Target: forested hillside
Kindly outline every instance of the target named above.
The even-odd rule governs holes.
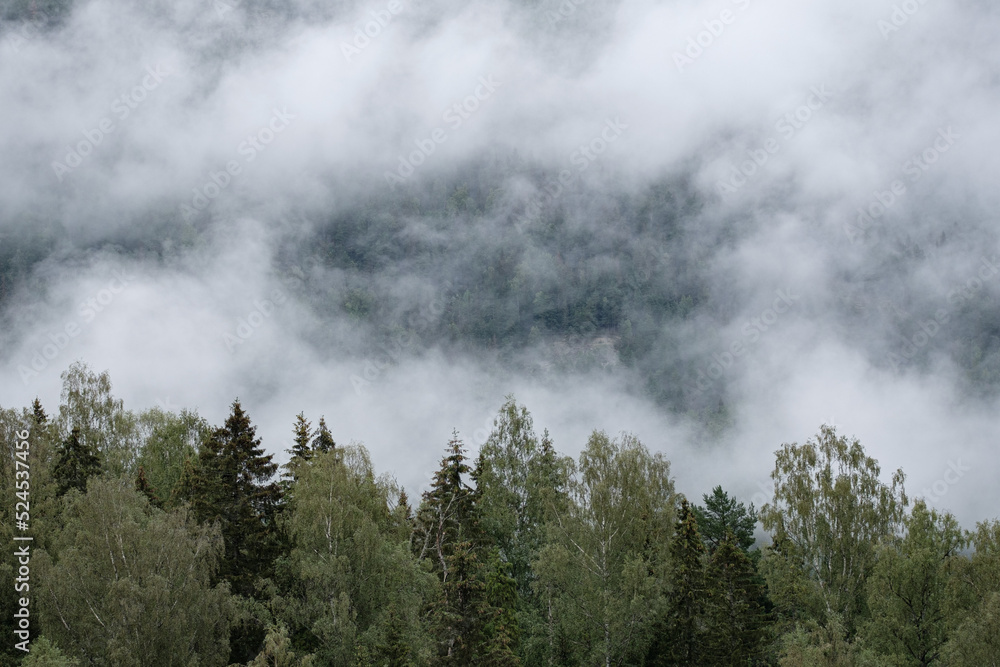
[[[674,489],[677,470],[632,435],[593,432],[577,460],[565,457],[512,396],[500,407],[485,445],[472,454],[457,432],[440,440],[441,463],[421,498],[409,498],[388,471],[375,471],[364,445],[337,441],[337,415],[288,415],[294,445],[280,469],[238,398],[223,425],[211,426],[194,411],[129,410],[112,393],[110,378],[77,363],[64,372],[61,404],[0,410],[3,496],[22,499],[31,518],[15,516],[12,501],[3,503],[0,539],[31,535],[28,558],[4,549],[3,580],[21,582],[27,603],[1,597],[3,635],[17,637],[17,609],[30,609],[30,653],[4,643],[2,665],[226,666],[469,665],[989,665],[1000,659],[1000,521],[985,522],[970,531],[905,491],[903,470],[885,473],[860,443],[825,425],[806,444],[775,444],[773,499],[758,509],[718,488],[701,498],[685,498]]]

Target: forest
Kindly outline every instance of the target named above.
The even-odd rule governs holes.
[[[886,474],[859,442],[824,424],[806,444],[781,444],[775,451],[773,499],[756,509],[718,487],[698,500],[677,493],[670,462],[631,435],[593,432],[576,461],[559,453],[546,430],[537,431],[527,408],[510,395],[499,409],[488,441],[473,455],[453,432],[427,490],[412,500],[389,474],[376,471],[363,444],[336,442],[336,419],[290,418],[294,442],[285,465],[275,463],[238,398],[223,425],[214,427],[193,411],[129,410],[113,395],[110,377],[77,362],[64,372],[60,406],[0,410],[0,436],[4,444],[0,540],[22,551],[3,550],[3,581],[24,583],[0,598],[4,643],[0,664],[153,666],[528,665],[991,665],[1000,660],[1000,522],[994,520],[966,530],[949,514],[906,494],[902,469]],[[18,499],[30,506],[30,518],[14,515]]]

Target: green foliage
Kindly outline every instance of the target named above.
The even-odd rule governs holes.
[[[669,475],[669,464],[659,454],[653,455],[634,437],[627,435],[616,441],[597,431],[590,438],[569,483],[569,504],[550,521],[548,543],[541,551],[535,565],[538,580],[535,588],[552,610],[548,621],[549,657],[562,652],[571,664],[614,663],[640,659],[663,598],[662,582],[667,562],[666,546],[674,524],[674,487]]]
[[[234,593],[247,597],[254,596],[256,579],[269,576],[280,545],[276,519],[281,494],[277,484],[270,481],[277,470],[271,455],[265,455],[254,426],[237,399],[232,405],[232,411],[224,426],[216,429],[201,447],[196,466],[189,467],[187,476],[182,476],[182,498],[188,501],[199,521],[207,523],[219,522],[225,545],[219,576],[230,583]]]
[[[956,623],[958,571],[963,560],[960,551],[965,547],[965,537],[953,516],[930,511],[922,500],[916,503],[910,516],[905,521],[906,537],[890,539],[878,552],[878,561],[868,582],[868,604],[871,616],[863,632],[867,645],[901,665],[926,667],[940,663],[941,651]]]
[[[273,576],[275,562],[285,545],[277,520],[282,495],[279,485],[272,480],[278,468],[272,461],[272,455],[266,455],[249,417],[236,399],[224,426],[214,430],[200,448],[196,465],[187,461],[178,486],[178,498],[188,502],[195,516],[200,522],[219,525],[224,544],[218,577],[229,584],[233,593],[247,600],[251,607],[259,594],[259,584]],[[242,662],[250,660],[257,654],[264,639],[264,619],[251,614],[242,616],[234,626],[231,639],[232,659]]]
[[[719,543],[710,559],[706,574],[706,585],[708,592],[706,603],[706,639],[703,651],[708,663],[719,667],[758,664],[763,662],[767,628],[770,620],[762,605],[766,594],[753,562],[744,550],[740,539],[730,533],[729,538]]]
[[[703,495],[704,507],[694,505],[693,510],[701,533],[711,554],[726,540],[730,534],[735,537],[737,547],[749,556],[755,540],[754,535],[757,519],[757,514],[752,504],[747,508],[744,504],[729,496],[720,486],[716,486],[710,494]]]
[[[111,395],[112,384],[108,373],[95,374],[84,364],[77,362],[61,375],[63,384],[58,421],[60,431],[67,435],[75,428],[81,443],[101,458],[103,468],[115,476],[135,474],[141,439],[138,418],[131,412],[124,409],[123,402]]]
[[[229,594],[226,587],[213,587],[210,581],[223,548],[217,530],[196,526],[182,509],[167,514],[150,506],[129,480],[103,477],[90,480],[86,495],[73,491],[67,494],[62,529],[54,536],[52,554],[40,549],[34,556],[33,582],[38,581],[37,604],[45,632],[70,654],[93,664],[112,664],[123,667],[186,666],[197,660],[199,665],[225,665],[228,651],[226,642],[229,626]]]
[[[181,501],[177,495],[177,488],[183,473],[185,461],[196,458],[198,446],[212,433],[209,424],[195,412],[183,410],[178,414],[167,412],[156,407],[139,414],[138,421],[142,444],[136,463],[137,468],[142,468],[150,491],[168,507],[174,507]]]
[[[498,549],[500,557],[511,565],[511,571],[521,596],[531,596],[531,561],[536,557],[544,538],[544,522],[554,509],[564,504],[568,464],[556,456],[546,435],[541,444],[534,432],[532,420],[526,408],[518,405],[512,396],[508,395],[495,420],[493,430],[481,449],[472,475],[476,483],[477,517],[486,542]]]
[[[969,667],[983,665],[1000,665],[1000,521],[994,521],[979,523],[976,531],[968,536],[975,550],[969,562],[960,562],[962,570],[959,576],[967,596],[963,601],[967,612],[959,618],[960,624],[944,649],[944,663],[958,667]]]
[[[314,431],[302,412],[295,419],[293,456],[279,488],[275,466],[237,400],[223,427],[212,429],[196,413],[149,410],[135,417],[110,395],[110,380],[76,364],[66,373],[59,417],[51,420],[38,400],[21,411],[0,409],[0,493],[14,498],[19,446],[25,433],[31,446],[32,618],[33,653],[25,658],[7,645],[0,652],[0,665],[223,665],[348,666],[485,665],[489,667],[615,665],[850,665],[856,667],[919,665],[989,666],[1000,661],[1000,522],[985,523],[966,536],[953,518],[918,503],[907,517],[902,471],[881,483],[879,466],[859,445],[823,426],[817,439],[776,452],[775,501],[760,511],[774,541],[760,552],[752,548],[755,513],[717,486],[697,508],[676,496],[668,462],[632,437],[593,433],[576,463],[557,454],[546,432],[537,436],[528,410],[508,396],[472,471],[462,442],[455,434],[415,514],[404,491],[390,477],[378,477],[363,446],[337,447],[323,418]],[[14,536],[13,503],[0,504],[0,542]],[[0,632],[12,633],[13,601],[0,597]],[[9,549],[0,556],[0,579],[13,579],[16,566]]]
[[[59,457],[55,465],[53,473],[57,486],[57,495],[62,495],[73,489],[80,491],[85,491],[88,478],[97,475],[101,472],[101,463],[92,446],[81,440],[79,428],[74,427],[69,436],[62,444],[58,453]]]
[[[400,493],[392,480],[376,478],[366,449],[353,446],[315,454],[308,466],[300,468],[283,521],[294,544],[287,563],[290,585],[272,605],[291,631],[298,648],[314,653],[318,664],[365,664],[356,660],[360,653],[375,664],[427,653],[426,640],[421,636],[423,599],[432,588],[433,578],[421,570],[408,551],[409,527],[394,522],[389,501]]]
[[[706,625],[704,619],[708,594],[705,575],[705,548],[695,515],[686,498],[682,498],[676,526],[670,545],[671,567],[669,575],[668,599],[663,617],[658,621],[655,636],[648,655],[648,662],[652,665],[697,665],[703,663]]]
[[[311,424],[305,417],[304,413],[300,412],[296,417],[296,421],[293,428],[293,445],[290,451],[292,458],[298,458],[303,461],[307,461],[312,458],[313,450],[311,444],[313,434]]]
[[[321,416],[312,445],[313,452],[329,452],[336,449],[336,445],[328,428],[324,417]]]
[[[247,663],[247,667],[310,667],[315,664],[311,655],[299,658],[292,649],[287,628],[282,624],[269,626],[265,637],[263,650],[251,661]]]
[[[761,509],[761,519],[765,529],[773,532],[775,547],[770,554],[775,560],[784,559],[787,563],[771,568],[772,572],[800,572],[817,587],[826,615],[841,614],[849,636],[853,635],[856,620],[864,610],[864,585],[875,563],[876,546],[883,537],[896,534],[901,526],[907,500],[903,487],[904,476],[901,470],[894,472],[889,486],[881,482],[878,462],[866,455],[860,443],[837,435],[832,427],[823,425],[817,437],[804,445],[786,444],[776,453],[776,464],[772,476],[775,486],[774,501]],[[776,582],[771,593],[776,594],[789,584]],[[805,588],[800,582],[790,586],[800,592]],[[801,578],[795,574],[785,578]]]
[[[79,667],[80,663],[77,659],[66,656],[58,647],[43,635],[31,642],[28,653],[20,663],[21,667]]]

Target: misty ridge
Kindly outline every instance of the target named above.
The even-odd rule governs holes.
[[[115,393],[133,410],[193,411],[220,425],[237,395],[259,426],[262,445],[281,465],[289,461],[291,419],[301,412],[336,422],[338,441],[365,443],[375,470],[390,473],[414,500],[430,487],[443,443],[455,428],[473,454],[486,444],[505,396],[516,395],[571,459],[583,452],[593,432],[630,433],[670,461],[678,490],[694,501],[717,486],[758,507],[771,500],[775,453],[783,443],[807,441],[823,423],[859,440],[886,470],[905,469],[910,492],[969,526],[998,516],[996,429],[1000,379],[1000,249],[997,242],[998,18],[996,4],[978,0],[795,3],[787,0],[296,1],[214,0],[4,0],[0,14],[0,406],[59,405],[65,372],[78,361],[115,379]]]

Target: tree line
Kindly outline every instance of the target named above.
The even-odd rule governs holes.
[[[51,417],[37,399],[30,408],[0,410],[0,436],[4,444],[0,541],[13,545],[16,441],[27,430],[31,471],[30,653],[14,649],[14,586],[0,599],[1,665],[226,666],[589,665],[966,665],[979,667],[1000,662],[1000,522],[992,520],[967,531],[949,514],[907,497],[901,469],[886,477],[859,442],[824,426],[805,444],[784,444],[776,451],[773,500],[758,510],[717,487],[697,504],[676,491],[669,462],[632,436],[593,432],[577,460],[559,454],[546,431],[536,432],[529,411],[509,396],[496,417],[491,435],[473,458],[457,433],[452,435],[429,487],[415,503],[390,476],[377,473],[364,446],[338,444],[324,417],[314,426],[303,413],[294,418],[290,461],[279,469],[238,399],[223,425],[214,428],[192,411],[129,411],[112,395],[110,378],[77,363],[64,373],[61,403]],[[13,549],[4,549],[3,581],[15,580]]]

